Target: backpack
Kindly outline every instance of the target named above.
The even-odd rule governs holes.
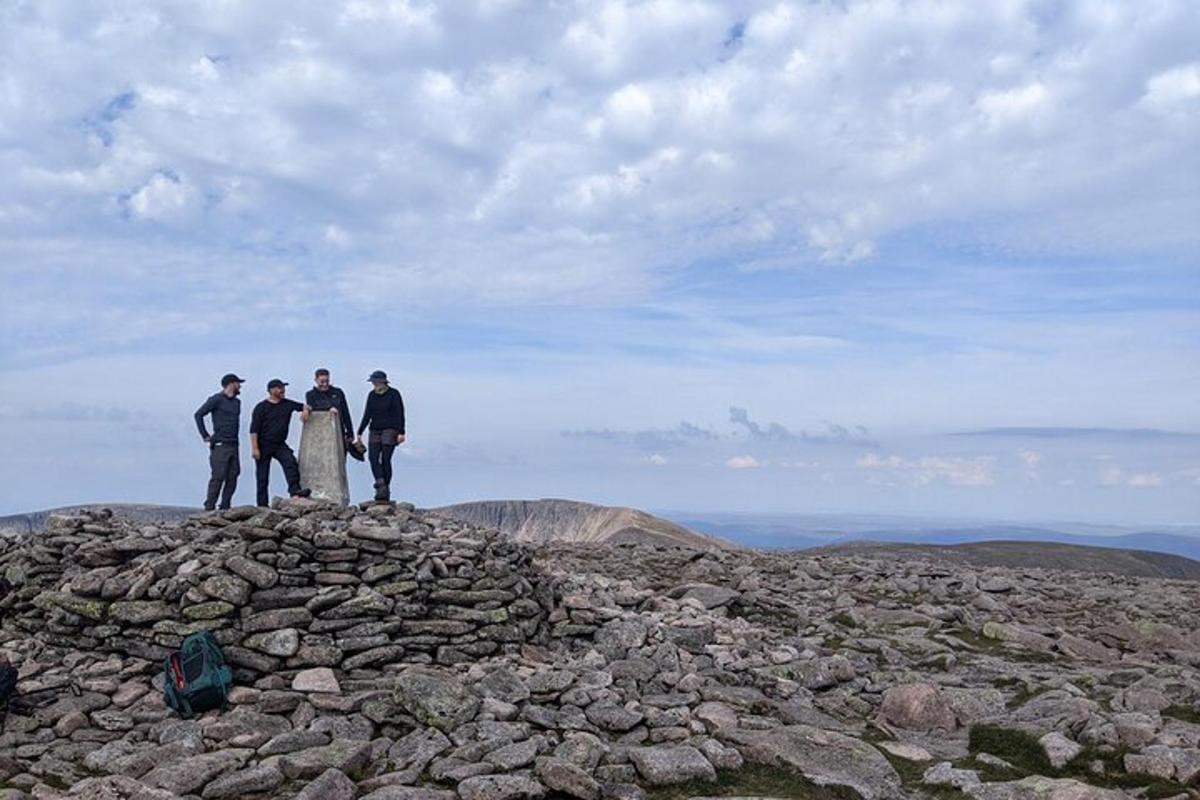
[[[164,659],[164,695],[166,704],[186,718],[216,708],[224,708],[227,704],[227,696],[232,684],[232,672],[226,662],[218,642],[211,632],[206,631],[186,636],[179,650]]]

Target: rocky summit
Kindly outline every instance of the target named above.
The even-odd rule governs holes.
[[[518,543],[499,531],[399,503],[341,508],[306,499],[169,521],[132,521],[99,509],[53,515],[42,533],[6,539],[0,561],[7,592],[0,603],[2,648],[19,670],[23,711],[9,711],[0,736],[0,798],[308,798],[324,800],[513,800],[558,796],[592,800],[731,797],[973,798],[980,800],[1200,797],[1200,583],[1029,568],[999,568],[867,554],[773,553],[650,542],[592,545],[566,542]],[[228,708],[181,720],[162,700],[162,661],[186,635],[211,630],[235,672]]]

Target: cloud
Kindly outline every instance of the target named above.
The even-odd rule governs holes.
[[[765,427],[752,420],[746,408],[731,406],[730,411],[730,422],[744,429],[754,441],[781,443],[842,444],[870,447],[878,446],[878,443],[869,438],[869,431],[864,426],[856,426],[852,429],[845,426],[827,421],[822,422],[825,431],[817,434],[809,434],[805,429],[795,433],[777,422],[770,422]]]
[[[858,459],[855,466],[864,470],[885,472],[905,478],[915,485],[926,485],[939,481],[952,485],[977,487],[994,485],[995,481],[993,473],[995,458],[991,456],[981,456],[969,458],[953,456],[925,456],[914,459],[908,459],[894,454],[886,456],[870,453]]]
[[[791,269],[869,262],[897,241],[1052,255],[1196,252],[1198,199],[1186,177],[1198,169],[1195,143],[1200,73],[1192,42],[1200,17],[1195,2],[1168,0],[1149,13],[1136,3],[1105,8],[1071,1],[1049,16],[1036,4],[948,9],[940,3],[670,2],[562,3],[531,11],[520,3],[440,4],[403,1],[296,6],[278,1],[162,9],[146,1],[79,12],[75,4],[49,0],[12,9],[0,33],[2,64],[11,89],[0,96],[0,249],[11,237],[52,239],[104,301],[99,313],[86,315],[85,335],[118,334],[121,318],[146,300],[124,266],[122,246],[136,236],[160,265],[189,250],[199,255],[171,268],[182,281],[201,280],[214,262],[248,276],[262,256],[293,271],[319,273],[327,300],[378,312],[393,298],[438,307],[641,303],[692,270]],[[21,302],[49,309],[56,299],[35,287],[21,290]],[[174,299],[182,316],[205,310],[199,299]],[[36,253],[25,253],[32,271],[46,266]]]
[[[675,428],[665,429],[654,428],[632,431],[608,429],[587,429],[562,431],[561,435],[568,438],[587,439],[617,444],[633,445],[646,452],[655,452],[683,447],[691,442],[715,441],[720,438],[718,434],[701,426],[683,420]]]
[[[654,453],[647,458],[647,461],[651,464],[657,466],[665,465],[669,463],[668,459],[660,453]]]
[[[1106,487],[1114,487],[1123,486],[1133,488],[1154,488],[1162,486],[1164,482],[1163,476],[1156,472],[1145,472],[1129,473],[1117,465],[1110,463],[1103,467],[1100,474],[1100,485]]]
[[[730,457],[725,463],[726,467],[737,470],[760,468],[764,464],[753,456],[747,454]]]
[[[1026,476],[1031,480],[1038,480],[1039,476],[1038,468],[1043,458],[1042,453],[1038,451],[1030,449],[1024,449],[1019,452],[1019,456],[1026,466]]]

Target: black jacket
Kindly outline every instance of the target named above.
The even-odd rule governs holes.
[[[309,389],[305,397],[305,403],[313,411],[327,411],[333,408],[337,409],[342,430],[348,436],[353,436],[354,430],[352,421],[345,394],[340,388],[332,385],[324,392],[316,388]]]
[[[403,401],[400,392],[391,386],[385,392],[379,393],[373,390],[368,393],[363,415],[357,431],[360,436],[369,426],[372,431],[393,429],[401,434],[405,434],[405,413]]]

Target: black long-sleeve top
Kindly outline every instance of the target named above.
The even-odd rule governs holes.
[[[392,429],[397,431],[401,434],[405,434],[405,412],[402,397],[399,391],[389,386],[383,393],[371,391],[367,397],[363,415],[358,428],[358,435],[362,434],[369,427],[372,431]]]
[[[305,398],[306,406],[315,411],[327,411],[333,408],[337,408],[341,428],[346,435],[352,436],[354,432],[352,419],[344,392],[338,387],[330,385],[328,389],[323,391],[314,387],[307,392]]]
[[[210,440],[210,436],[206,428],[204,418],[212,414],[213,430],[211,441],[225,443],[238,443],[239,423],[241,406],[240,399],[236,397],[231,398],[223,392],[218,392],[207,399],[194,414],[195,423],[202,438]]]

